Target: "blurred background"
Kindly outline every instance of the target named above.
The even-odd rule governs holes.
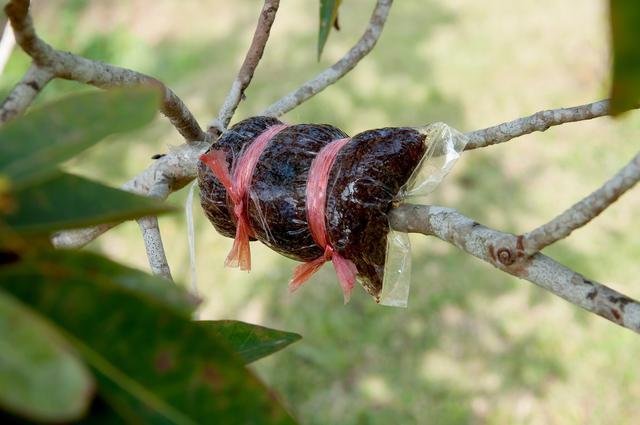
[[[203,299],[203,319],[237,319],[300,333],[305,338],[286,350],[254,365],[255,372],[275,389],[304,424],[636,424],[640,419],[640,337],[563,301],[528,283],[511,277],[437,239],[413,237],[413,278],[408,310],[378,306],[359,287],[345,307],[332,267],[326,267],[294,295],[287,293],[287,282],[296,263],[253,243],[254,268],[249,274],[221,267],[232,241],[218,236],[195,205],[198,281]],[[440,120],[466,132],[542,110],[591,102],[607,96],[609,63],[606,0],[560,2],[552,0],[482,1],[403,0],[395,3],[378,46],[352,73],[284,118],[290,123],[325,122],[352,133],[383,126],[414,126]],[[215,116],[241,63],[262,4],[260,0],[141,0],[119,1],[54,0],[33,2],[37,31],[56,47],[144,72],[163,80],[185,100],[203,125]],[[640,112],[614,120],[606,118],[562,126],[494,147],[466,153],[429,202],[456,208],[485,225],[520,234],[548,220],[596,188],[627,162],[640,146]],[[257,113],[336,60],[361,36],[375,1],[345,0],[340,13],[341,32],[332,32],[320,63],[316,59],[318,0],[283,1],[264,57],[235,121]],[[640,191],[631,191],[588,226],[544,252],[585,275],[638,298],[640,294],[640,241],[637,236]],[[151,157],[181,143],[179,135],[160,117],[155,124],[141,132],[108,139],[67,166],[75,172],[118,186],[150,164]],[[132,266],[148,269],[138,225],[127,222],[88,246]],[[161,217],[160,224],[174,277],[180,285],[189,285],[189,263],[184,212]],[[0,81],[0,89],[4,95],[28,67],[28,57],[16,49]],[[37,103],[89,88],[59,79],[48,86]],[[186,190],[173,195],[168,202],[183,209]]]

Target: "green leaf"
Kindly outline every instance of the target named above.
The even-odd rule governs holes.
[[[88,370],[57,331],[38,315],[4,292],[0,290],[0,406],[11,412],[37,421],[54,422],[65,422],[80,418],[86,411],[93,394],[94,388],[93,380]]]
[[[34,110],[26,115],[8,123],[0,129],[0,175],[9,179],[15,190],[56,173],[59,163],[71,158],[110,134],[128,131],[139,128],[148,123],[154,118],[159,105],[160,95],[156,88],[146,87],[128,87],[106,91],[84,93],[63,99]]]
[[[83,270],[84,277],[89,280],[100,280],[106,276],[114,284],[125,290],[131,291],[141,297],[145,297],[150,302],[157,303],[172,310],[176,314],[188,319],[194,312],[200,301],[181,287],[163,279],[109,260],[99,255],[89,252],[79,252],[73,255],[67,255],[58,251],[42,251],[37,257],[39,262],[48,263],[56,263],[62,255],[65,266],[72,269]]]
[[[318,61],[320,58],[332,27],[337,26],[338,12],[339,7],[342,0],[320,0],[319,17],[318,49]]]
[[[243,358],[246,363],[250,363],[264,357],[276,352],[301,339],[300,335],[294,333],[276,330],[239,321],[225,320],[223,321],[206,321],[200,322],[202,326],[205,326],[217,333],[229,343],[234,350]]]
[[[243,360],[213,331],[197,324],[147,292],[142,293],[113,279],[104,267],[95,267],[96,257],[87,258],[85,253],[74,251],[54,251],[0,269],[0,286],[48,317],[66,331],[76,348],[98,374],[100,394],[119,412],[128,412],[129,422],[158,422],[188,424],[214,423],[233,424],[289,424],[295,423],[259,380],[244,367]],[[166,281],[158,280],[158,286],[170,287]]]
[[[150,198],[143,197],[109,187],[82,177],[64,173],[58,175],[40,184],[28,187],[13,194],[14,209],[6,218],[6,223],[14,230],[21,233],[41,233],[133,218],[170,211],[170,207]]]
[[[613,56],[613,70],[611,94],[611,114],[616,115],[633,108],[640,106],[640,2],[627,0],[610,0],[611,35]]]

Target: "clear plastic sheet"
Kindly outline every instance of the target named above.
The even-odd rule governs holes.
[[[443,123],[435,123],[424,127],[416,129],[426,136],[425,141],[427,149],[423,157],[407,182],[400,190],[397,196],[398,203],[418,204],[424,203],[425,197],[433,191],[451,170],[465,147],[467,140],[463,134]],[[380,301],[382,305],[398,307],[407,307],[410,286],[411,268],[411,246],[408,234],[390,229],[387,238],[387,246],[383,287]]]

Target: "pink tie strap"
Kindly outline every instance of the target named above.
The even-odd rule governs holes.
[[[287,124],[278,124],[268,128],[255,138],[249,146],[231,166],[231,173],[224,152],[220,150],[212,150],[200,156],[200,160],[208,166],[225,188],[233,206],[233,215],[236,220],[236,234],[233,245],[225,261],[225,266],[237,267],[248,272],[251,268],[251,259],[249,238],[254,235],[250,225],[246,205],[249,189],[255,168],[260,157],[269,142],[274,136],[287,127]]]
[[[327,189],[330,171],[340,150],[352,139],[345,138],[333,141],[324,147],[312,162],[309,172],[306,189],[306,209],[307,219],[313,239],[324,251],[323,255],[311,261],[301,264],[294,270],[294,274],[289,283],[289,289],[293,292],[305,282],[327,261],[332,261],[342,288],[345,303],[349,301],[356,277],[357,269],[354,263],[341,256],[331,245],[327,234],[325,218]]]

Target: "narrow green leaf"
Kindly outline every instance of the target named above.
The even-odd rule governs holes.
[[[103,274],[103,269],[94,267],[95,258],[85,263],[83,253],[75,251],[56,251],[39,258],[29,258],[20,263],[0,268],[0,284],[2,288],[44,314],[66,331],[78,350],[99,375],[99,390],[106,400],[120,406],[119,412],[124,412],[123,406],[128,406],[130,411],[138,412],[142,409],[141,417],[163,418],[166,423],[287,424],[295,423],[258,379],[244,367],[243,362],[214,331],[198,324],[146,293],[139,293],[114,281],[109,274]]]
[[[157,394],[132,379],[123,372],[122,368],[113,364],[99,353],[81,341],[76,339],[75,344],[86,360],[93,368],[96,373],[101,394],[116,411],[127,418],[129,423],[156,423],[180,425],[198,425],[195,421],[190,418],[188,414],[182,412]]]
[[[13,210],[6,218],[6,223],[14,230],[21,233],[40,233],[127,219],[166,212],[171,210],[168,206],[152,199],[139,196],[103,185],[85,178],[65,173],[60,173],[54,177],[39,184],[27,187],[13,194]]]
[[[0,128],[0,176],[10,179],[13,188],[23,187],[56,172],[59,163],[69,159],[110,134],[128,131],[139,128],[148,123],[154,118],[160,101],[160,94],[156,88],[146,87],[129,87],[106,91],[85,93],[65,98],[34,110]]]
[[[301,339],[300,335],[294,333],[276,330],[239,321],[225,320],[223,321],[206,321],[200,322],[202,326],[205,326],[217,333],[229,343],[234,350],[243,358],[246,363],[250,363],[264,357],[276,352]]]
[[[332,28],[336,25],[338,17],[338,11],[341,1],[342,0],[320,0],[319,17],[318,49],[318,61],[320,58],[322,53],[330,32]]]
[[[611,35],[613,56],[613,69],[611,93],[611,114],[616,115],[633,108],[640,106],[640,5],[639,1],[621,0],[610,0]]]
[[[59,335],[57,331],[37,314],[4,292],[0,290],[0,406],[13,413],[34,420],[48,422],[65,422],[80,418],[86,411],[93,394],[94,386],[90,372],[71,350],[68,343]]]

